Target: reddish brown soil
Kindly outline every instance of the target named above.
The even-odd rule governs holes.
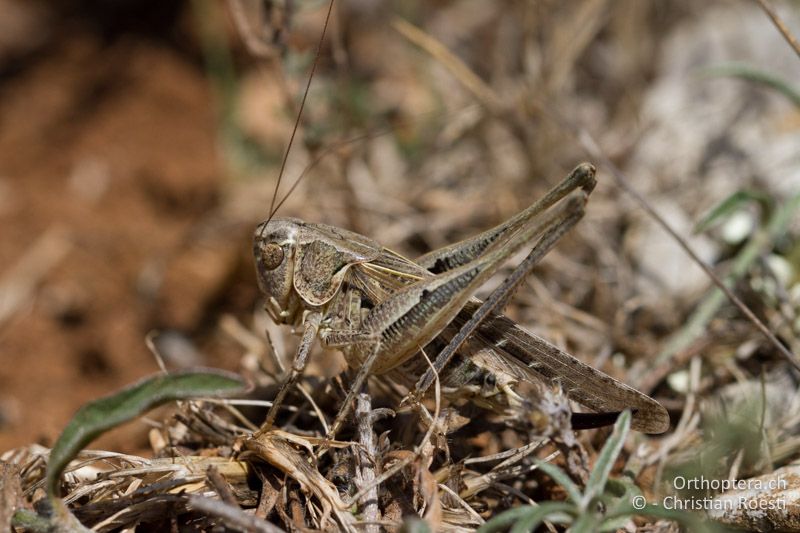
[[[5,200],[0,215],[0,280],[7,281],[13,267],[45,232],[54,227],[64,230],[71,242],[67,256],[45,275],[29,299],[0,327],[0,451],[34,442],[51,443],[79,405],[158,369],[143,340],[151,328],[187,325],[199,313],[183,318],[164,309],[200,309],[214,297],[212,290],[191,282],[204,276],[221,284],[226,271],[212,258],[181,255],[196,224],[214,206],[218,196],[221,172],[216,149],[214,103],[201,60],[175,46],[132,32],[107,39],[87,24],[60,30],[54,25],[52,31],[61,31],[0,77],[0,182]],[[128,450],[144,445],[145,427],[139,424],[112,433],[105,443]],[[168,278],[177,280],[166,292],[157,281],[164,265]]]

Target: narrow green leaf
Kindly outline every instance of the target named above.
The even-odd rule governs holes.
[[[514,508],[504,512],[488,521],[477,530],[477,533],[491,533],[503,530],[513,525],[511,529],[512,533],[519,533],[528,531],[532,531],[544,520],[553,515],[574,515],[575,509],[574,505],[564,502],[544,502],[537,506],[522,506]]]
[[[539,507],[528,505],[524,505],[510,509],[494,517],[479,527],[476,533],[492,533],[506,529],[514,523],[526,516]]]
[[[510,529],[510,533],[532,533],[543,521],[556,514],[563,515],[565,511],[559,506],[564,502],[545,502],[537,507],[533,508],[531,513],[528,514],[515,523]],[[574,512],[574,505],[572,509]]]
[[[624,477],[620,478],[609,478],[606,484],[605,495],[608,499],[609,502],[624,500],[628,501],[634,496],[641,494],[641,490],[629,477]]]
[[[620,452],[630,428],[631,414],[630,410],[625,410],[619,417],[614,426],[614,430],[598,456],[587,483],[583,498],[580,505],[583,510],[586,510],[593,499],[603,493],[607,479]]]
[[[601,533],[609,533],[619,531],[624,529],[633,516],[634,515],[620,515],[612,518],[603,518],[598,528],[596,522],[592,531],[597,531]]]
[[[595,513],[584,512],[576,520],[569,529],[570,533],[593,533],[598,531],[598,524],[600,517]]]
[[[89,443],[103,433],[123,423],[133,419],[156,406],[170,401],[203,397],[219,397],[233,395],[245,391],[245,384],[239,376],[219,370],[201,369],[181,371],[170,374],[161,374],[147,378],[112,395],[87,404],[78,411],[66,427],[51,451],[46,473],[46,485],[49,496],[53,499],[59,497],[59,480],[64,469],[73,458]]]
[[[13,517],[12,522],[14,527],[23,529],[25,531],[35,533],[92,533],[92,530],[86,527],[73,515],[70,512],[63,500],[55,499],[53,503],[51,511],[40,514],[24,509],[17,509]]]
[[[400,533],[432,533],[429,524],[424,520],[415,516],[410,517],[406,517],[403,521],[402,525],[400,529]]]
[[[631,506],[617,510],[616,512],[607,516],[606,520],[613,520],[621,516],[647,516],[675,521],[685,527],[687,531],[699,533],[712,533],[719,530],[713,526],[711,522],[704,520],[697,514],[688,511],[676,509],[669,509],[649,502],[643,509],[636,509]]]
[[[598,498],[606,507],[605,515],[614,515],[618,510],[625,509],[630,509],[634,497],[642,496],[641,489],[628,479],[620,479],[612,478],[607,480],[605,492]],[[627,515],[623,514],[608,518],[604,518],[600,526],[597,530],[602,532],[609,531],[615,531],[624,528],[633,515]]]
[[[733,193],[713,207],[710,212],[703,217],[695,226],[693,230],[695,234],[704,232],[723,220],[746,205],[757,202],[767,206],[772,203],[768,195],[756,191],[740,190]]]
[[[41,516],[34,512],[26,509],[19,509],[15,511],[12,520],[13,527],[36,533],[47,533],[51,531],[52,527],[50,520]]]
[[[773,74],[756,68],[747,64],[734,62],[717,65],[700,71],[702,75],[716,77],[734,77],[760,84],[775,90],[791,101],[796,107],[800,108],[800,91],[792,86],[788,81]]]
[[[728,276],[724,280],[726,286],[730,287],[747,273],[755,261],[774,248],[776,242],[785,235],[790,224],[797,217],[800,206],[800,193],[773,205],[774,200],[768,199],[768,206],[771,207],[766,223],[753,234],[742,249],[738,251],[732,261]],[[718,288],[713,288],[695,309],[679,330],[671,335],[653,362],[654,366],[663,364],[680,351],[690,346],[693,341],[706,333],[708,323],[714,318],[726,299],[724,293]]]
[[[540,470],[553,479],[553,480],[564,488],[567,493],[569,500],[576,504],[580,504],[583,497],[579,488],[568,476],[562,469],[551,463],[538,460],[534,460]]]

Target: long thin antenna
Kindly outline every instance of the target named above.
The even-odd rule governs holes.
[[[334,143],[324,148],[305,168],[295,180],[287,192],[271,213],[269,218],[271,219],[274,213],[277,212],[290,196],[305,176],[325,157],[339,148],[351,143],[372,138],[376,135],[369,133],[361,135],[339,142]]]
[[[439,117],[446,116],[450,113],[436,110],[421,113],[408,120],[401,119],[399,122],[387,127],[372,129],[363,134],[360,134],[350,138],[329,144],[322,150],[317,155],[303,170],[293,183],[281,200],[275,207],[274,212],[277,212],[288,199],[299,184],[311,170],[325,158],[339,148],[358,142],[377,138],[380,136],[391,133],[398,128],[415,124],[421,117],[426,116]],[[471,109],[477,109],[480,104],[472,104],[464,107],[458,111],[465,111]]]
[[[332,11],[334,0],[330,0],[328,9],[321,34],[319,39],[315,56],[303,95],[294,126],[283,158],[273,194],[269,210],[269,216],[267,222],[272,218],[275,213],[275,203],[281,182],[292,146],[300,123],[312,80],[321,55],[322,47]]]

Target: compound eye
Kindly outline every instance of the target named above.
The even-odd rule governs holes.
[[[268,270],[273,270],[279,267],[283,261],[284,257],[284,253],[282,247],[275,243],[269,243],[262,248],[262,260],[264,268]]]

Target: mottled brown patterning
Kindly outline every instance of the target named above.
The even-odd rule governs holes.
[[[303,372],[311,345],[317,337],[326,348],[341,349],[349,365],[358,371],[350,392],[331,429],[331,438],[342,422],[353,396],[371,373],[406,384],[420,396],[429,387],[433,377],[420,349],[435,363],[443,392],[452,399],[468,397],[477,405],[516,422],[541,421],[539,405],[548,388],[559,388],[571,398],[596,413],[614,414],[626,409],[633,410],[633,428],[648,433],[662,433],[669,427],[669,415],[657,401],[582,362],[543,339],[528,332],[500,313],[516,287],[562,235],[579,221],[595,182],[595,167],[585,162],[532,206],[494,228],[459,243],[431,252],[412,262],[369,238],[338,228],[281,217],[262,223],[255,232],[254,251],[260,288],[266,296],[266,309],[275,322],[303,328],[303,338],[290,375],[282,386],[263,428],[271,427],[282,399]],[[472,296],[512,255],[528,246],[532,252],[485,302]]]

